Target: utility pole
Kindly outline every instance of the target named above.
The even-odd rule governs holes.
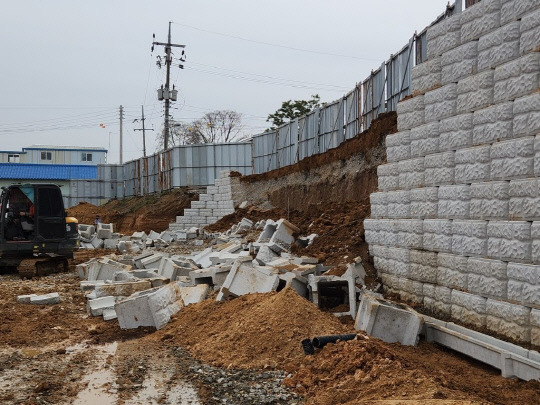
[[[119,140],[119,164],[123,164],[123,107],[121,104],[119,110],[120,119],[120,123]]]
[[[144,106],[141,106],[142,112],[142,116],[141,120],[142,124],[142,128],[140,129],[133,129],[136,131],[142,131],[143,135],[143,156],[146,157],[145,137],[145,123],[144,110]],[[153,131],[155,130],[153,129],[147,129]],[[133,121],[135,122],[138,121],[137,119]]]
[[[165,107],[164,128],[164,150],[168,149],[170,129],[169,126],[169,118],[170,101],[176,101],[177,97],[177,90],[173,88],[171,91],[170,86],[170,70],[173,60],[171,53],[172,46],[173,47],[185,48],[185,45],[175,44],[171,43],[171,22],[169,22],[168,37],[167,43],[152,41],[152,53],[155,45],[165,46],[165,55],[166,75],[165,88],[161,87],[158,91],[158,100],[164,100]],[[160,69],[162,65],[162,59],[158,55],[156,64]],[[179,62],[185,62],[185,54],[183,49]],[[179,68],[183,69],[183,64],[178,64]],[[155,40],[155,33],[153,37]]]

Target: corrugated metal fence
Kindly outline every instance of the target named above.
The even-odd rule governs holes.
[[[110,199],[144,195],[186,186],[206,186],[212,184],[222,170],[234,170],[243,174],[262,173],[296,163],[309,156],[326,152],[367,129],[380,114],[396,110],[398,101],[411,94],[411,71],[414,65],[422,64],[427,58],[426,28],[419,34],[415,34],[401,50],[384,62],[345,96],[331,103],[324,104],[308,114],[278,128],[253,136],[250,142],[240,143],[190,145],[174,147],[170,150],[128,162],[123,165],[98,165],[98,180],[72,181],[69,205],[74,205],[81,201],[87,201],[97,204]],[[434,24],[463,9],[463,0],[457,1],[435,20]],[[478,1],[466,0],[466,7]]]

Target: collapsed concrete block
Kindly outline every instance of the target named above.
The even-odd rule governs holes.
[[[263,231],[259,236],[255,244],[256,247],[258,243],[266,243],[270,241],[270,239],[275,232],[276,231],[277,223],[272,220],[267,220],[264,227]]]
[[[174,234],[168,231],[164,231],[160,234],[158,239],[162,240],[167,243],[171,243],[174,239]]]
[[[118,239],[104,239],[104,249],[116,249],[118,244]]]
[[[361,257],[356,257],[354,263],[349,263],[347,268],[346,275],[353,277],[355,284],[360,284],[365,285],[366,272],[362,263]]]
[[[259,267],[254,267],[251,261],[251,257],[246,258],[240,258],[236,260],[225,280],[216,299],[218,301],[222,301],[230,296],[235,297],[247,294],[256,293],[262,293],[274,291],[278,288],[279,282],[279,276],[267,268]]]
[[[237,253],[230,253],[226,251],[222,251],[217,253],[212,253],[209,257],[212,265],[227,264],[233,264],[236,259],[240,257],[251,257],[249,251],[241,251]]]
[[[103,239],[98,238],[97,235],[98,234],[94,234],[90,242],[90,243],[94,249],[98,249],[103,247],[104,243]]]
[[[107,308],[103,310],[102,316],[104,321],[107,321],[117,319],[117,315],[115,310],[113,309],[115,308]]]
[[[201,284],[194,286],[180,286],[180,296],[184,307],[196,303],[200,302],[207,298],[211,290],[210,286],[205,284]]]
[[[160,330],[165,324],[169,322],[171,316],[178,312],[183,306],[181,294],[181,289],[178,284],[173,283],[165,286],[136,293],[128,298],[117,303],[114,308],[117,314],[120,327],[124,329],[136,328],[140,326],[152,326]]]
[[[96,262],[98,261],[97,257],[92,259],[84,263],[81,263],[76,266],[76,269],[79,276],[83,280],[88,278],[88,273],[91,263]]]
[[[152,230],[151,230],[148,235],[148,239],[158,239],[160,236],[160,234]]]
[[[132,236],[131,237],[132,240],[139,240],[144,242],[147,238],[147,234],[143,231],[139,232],[134,232]]]
[[[276,224],[276,229],[269,242],[269,247],[276,252],[280,252],[284,250],[289,250],[294,242],[294,238],[293,234],[298,232],[301,230],[285,219],[280,219]]]
[[[108,239],[112,238],[113,230],[113,225],[112,223],[108,224],[98,223],[97,226],[96,233],[98,238],[103,239]]]
[[[410,345],[414,346],[417,344],[423,323],[423,318],[407,306],[396,304],[376,297],[364,291],[355,321],[355,329],[363,331],[372,336],[380,339],[388,343],[393,343],[398,342],[404,345]]]
[[[218,266],[202,269],[192,270],[189,274],[191,281],[194,285],[203,284],[208,284],[215,289],[221,287],[225,281],[232,267],[230,264],[226,266]]]
[[[274,260],[280,256],[276,253],[266,245],[264,245],[260,247],[259,251],[256,256],[255,259],[260,265],[266,265]]]
[[[135,280],[133,281],[117,281],[110,283],[106,283],[101,285],[97,285],[94,290],[95,295],[97,298],[109,296],[113,296],[115,297],[120,296],[127,297],[137,292],[147,290],[152,288],[151,282],[147,280]]]
[[[135,257],[134,256],[135,268],[140,269],[144,269],[144,267],[142,263],[142,260],[151,256],[153,256],[154,253],[150,251],[146,251]]]
[[[120,240],[117,245],[118,250],[123,253],[126,254],[135,254],[139,252],[140,250],[140,246],[135,243],[131,241],[126,241]]]
[[[285,287],[289,287],[296,291],[299,295],[305,298],[309,298],[308,282],[307,278],[299,275],[292,272],[285,272],[287,273],[280,274],[279,277],[282,280],[286,282]]]
[[[37,297],[37,295],[35,294],[30,294],[26,295],[21,295],[17,296],[17,303],[23,303],[28,304],[31,302],[31,298],[33,297]]]
[[[158,273],[159,275],[167,278],[172,281],[176,280],[180,276],[188,276],[190,271],[192,271],[195,266],[188,265],[184,266],[178,263],[184,263],[176,261],[172,259],[166,258],[161,261]]]
[[[212,264],[210,257],[213,253],[211,248],[207,248],[202,251],[195,253],[191,256],[191,259],[198,265],[199,265],[204,268],[206,267],[210,267]]]
[[[354,277],[350,274],[346,274],[342,277],[334,276],[316,276],[311,273],[308,277],[308,287],[310,300],[321,309],[329,309],[336,308],[337,310],[333,311],[335,315],[340,316],[349,315],[354,318],[356,315],[356,306],[357,302],[355,282]]]
[[[158,253],[154,253],[153,255],[149,256],[146,257],[140,260],[141,265],[145,268],[153,268],[158,267],[158,269],[161,265],[162,261],[168,258],[168,254]]]
[[[88,281],[105,280],[114,280],[116,272],[127,270],[127,271],[131,270],[131,266],[124,265],[118,262],[108,259],[102,259],[95,262],[90,262],[88,270]]]
[[[240,229],[243,230],[251,229],[253,226],[253,222],[250,220],[246,218],[243,218],[239,224],[238,224]]]
[[[95,316],[102,316],[104,311],[108,309],[114,309],[115,302],[115,298],[112,296],[107,296],[88,300],[87,305],[87,310],[90,315]]]
[[[92,236],[95,232],[95,227],[92,225],[79,224],[78,226],[78,230],[80,237],[86,240],[84,241],[90,241],[92,237]]]

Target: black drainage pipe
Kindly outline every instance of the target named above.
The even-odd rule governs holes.
[[[305,355],[313,355],[314,353],[314,347],[311,341],[312,340],[308,338],[301,341],[301,344],[304,351]]]
[[[312,343],[313,346],[320,349],[329,343],[335,343],[339,340],[340,341],[345,341],[352,340],[356,338],[357,334],[346,334],[344,335],[338,335],[322,336],[313,338]]]

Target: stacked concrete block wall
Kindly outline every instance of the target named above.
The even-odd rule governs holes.
[[[398,133],[387,137],[387,163],[378,167],[378,191],[371,195],[372,216],[364,222],[365,234],[374,262],[386,289],[414,302],[420,303],[434,313],[482,327],[518,340],[540,345],[540,2],[531,0],[484,0],[429,28],[427,32],[427,62],[412,68],[412,97],[398,103]]]
[[[184,209],[184,216],[178,216],[175,223],[170,224],[170,230],[176,230],[192,228],[192,227],[201,228],[207,225],[213,224],[223,217],[234,212],[235,206],[240,203],[235,198],[238,193],[238,189],[240,185],[239,177],[231,177],[229,171],[222,171],[213,186],[208,186],[205,193],[199,195],[199,201],[192,201],[190,209]]]

